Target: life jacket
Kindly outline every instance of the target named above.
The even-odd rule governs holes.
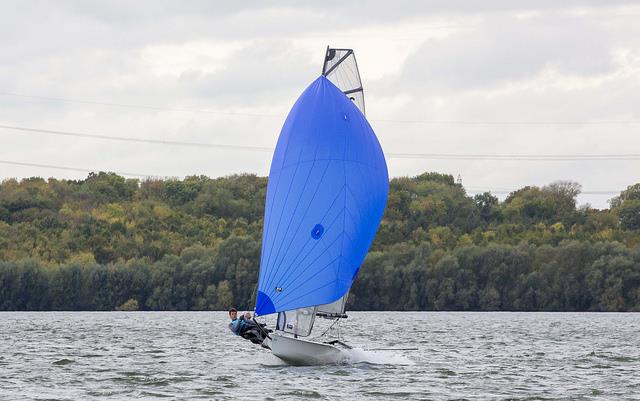
[[[230,330],[236,335],[241,335],[245,328],[247,324],[245,320],[243,319],[237,318],[239,319],[232,320],[230,324],[229,325]]]

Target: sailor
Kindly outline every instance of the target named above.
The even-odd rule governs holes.
[[[256,344],[262,344],[267,332],[270,332],[271,330],[266,329],[264,324],[259,324],[253,320],[251,315],[248,311],[239,317],[237,309],[231,308],[229,311],[229,316],[231,320],[228,326],[233,333],[242,337]]]

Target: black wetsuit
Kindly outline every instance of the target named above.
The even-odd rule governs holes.
[[[244,315],[243,315],[229,323],[229,328],[233,333],[242,337],[256,344],[262,344],[265,338],[264,331],[267,329],[262,329],[263,325],[258,326],[258,325],[255,321],[246,319]]]

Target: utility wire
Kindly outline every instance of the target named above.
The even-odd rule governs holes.
[[[244,150],[270,152],[272,148],[265,147],[238,145],[229,145],[191,142],[175,141],[160,140],[129,137],[111,136],[83,133],[64,131],[40,129],[34,128],[3,125],[0,124],[0,129],[4,129],[18,131],[28,133],[46,134],[96,139],[130,142],[180,146],[195,147],[201,147],[232,150]]]
[[[614,160],[640,160],[640,154],[536,154],[453,154],[431,153],[385,153],[388,157],[403,159],[429,159],[452,160],[503,160],[510,161],[514,160],[529,161],[586,161],[605,160],[609,161]]]
[[[548,126],[552,125],[567,126],[594,125],[635,125],[640,124],[639,120],[605,120],[583,121],[499,121],[449,120],[409,120],[387,119],[372,119],[371,121],[382,123],[417,124],[440,125],[454,125],[477,126],[516,126],[520,125],[541,126]]]
[[[519,161],[595,161],[599,160],[608,161],[640,160],[640,154],[631,153],[627,154],[516,154],[464,154],[442,153],[404,153],[384,152],[388,158],[403,159],[459,160],[490,160]],[[0,129],[10,130],[25,133],[59,135],[64,136],[127,142],[144,143],[177,146],[249,151],[272,152],[274,148],[245,145],[232,145],[163,140],[103,135],[56,130],[52,130],[6,125],[0,124]]]
[[[450,125],[479,126],[517,126],[521,125],[540,126],[556,125],[563,126],[598,125],[636,125],[640,124],[640,120],[606,120],[584,121],[482,121],[466,120],[462,121],[452,120],[386,119],[368,119],[372,122],[402,124]],[[126,108],[132,108],[176,112],[201,113],[229,116],[251,117],[274,118],[283,119],[286,113],[271,114],[263,113],[234,112],[208,109],[176,108],[169,107],[118,103],[88,100],[80,100],[58,97],[52,97],[20,94],[11,92],[0,92],[0,96],[8,96],[51,101],[57,101],[71,103],[87,104]]]
[[[47,168],[88,173],[99,171],[106,171],[99,169],[93,169],[74,167],[63,166],[44,164],[34,163],[20,162],[4,160],[0,160],[0,164],[31,167]],[[145,174],[128,172],[114,171],[113,172],[119,175],[126,176],[138,177],[143,178],[160,178],[160,176],[154,175]]]
[[[493,194],[509,194],[513,192],[519,190],[517,189],[508,190],[504,189],[486,189],[466,187],[464,189],[471,193],[480,193],[489,192]],[[597,190],[593,191],[580,191],[579,195],[614,195],[618,194],[623,190]]]
[[[245,112],[231,112],[216,110],[184,108],[177,108],[158,106],[154,106],[134,104],[127,104],[88,100],[78,100],[66,98],[29,95],[7,92],[0,92],[0,95],[52,101],[57,101],[69,103],[90,104],[114,107],[129,108],[146,109],[160,111],[182,112],[215,114],[219,115],[232,116],[264,117],[275,118],[280,118],[283,116],[279,114],[243,113]]]
[[[489,191],[495,194],[508,194],[519,189],[514,189],[502,187],[493,187],[493,189],[489,190],[479,187],[467,186],[469,187],[464,187],[467,191],[475,193],[479,193]],[[580,191],[580,194],[591,195],[606,195],[617,194],[621,192],[620,190],[588,190],[584,191]]]
[[[31,167],[56,169],[61,170],[89,173],[99,171],[110,171],[112,170],[93,169],[76,167],[62,166],[46,164],[22,162],[4,160],[0,160],[0,164]],[[474,187],[463,187],[468,191],[474,193],[490,192],[493,194],[508,194],[517,190],[512,190],[501,188],[490,189]],[[127,176],[143,178],[162,178],[163,176],[130,172],[112,171],[115,173],[123,176]],[[610,190],[599,190],[597,191],[581,191],[580,194],[593,195],[601,194],[606,195],[617,194],[622,191]]]

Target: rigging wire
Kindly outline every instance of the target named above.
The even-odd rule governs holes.
[[[340,319],[338,318],[336,318],[330,326],[322,333],[318,336],[314,337],[314,339],[319,339],[323,337],[328,333],[336,326],[337,330],[337,338],[340,339],[339,323]]]

